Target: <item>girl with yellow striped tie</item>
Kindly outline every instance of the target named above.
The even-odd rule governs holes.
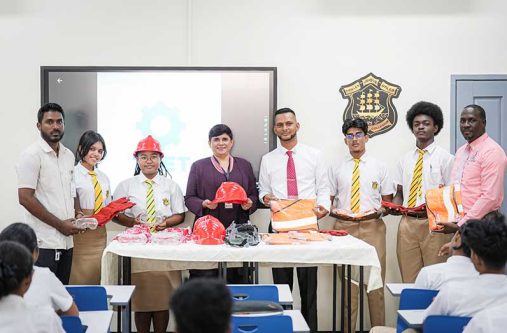
[[[137,205],[117,215],[116,220],[125,225],[132,225],[140,223],[140,216],[146,214],[147,222],[157,230],[161,230],[179,224],[183,222],[186,210],[183,194],[177,183],[167,177],[167,171],[162,161],[164,156],[159,142],[150,135],[139,142],[134,154],[136,165],[134,176],[121,182],[117,187],[114,194],[114,198],[127,197]],[[132,263],[132,284],[136,285],[132,300],[132,309],[135,313],[135,320],[137,332],[149,332],[152,319],[155,332],[166,332],[169,319],[169,299],[173,292],[181,283],[181,271],[154,270],[155,264],[146,260],[133,258]]]
[[[111,194],[109,178],[97,168],[98,163],[105,157],[107,152],[105,142],[101,135],[91,130],[85,132],[80,138],[76,152],[76,165],[74,169],[74,180],[76,188],[75,208],[76,218],[94,214],[111,201]],[[107,242],[107,235],[105,227],[99,227],[94,230],[87,230],[75,235],[74,240],[73,259],[70,278],[70,284],[100,284],[101,266],[101,258]]]

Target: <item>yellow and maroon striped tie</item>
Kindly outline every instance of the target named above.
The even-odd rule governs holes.
[[[95,198],[94,205],[94,214],[98,212],[102,207],[103,209],[103,200],[102,189],[100,184],[98,181],[97,176],[95,171],[88,171],[88,174],[91,176],[92,182],[94,189]]]
[[[147,217],[147,221],[150,226],[154,226],[156,219],[156,210],[154,198],[153,187],[153,182],[150,178],[144,181],[148,186],[147,185],[146,203]]]
[[[418,149],[418,154],[419,152],[418,158],[414,167],[413,175],[409,193],[408,203],[408,207],[415,207],[418,197],[422,197],[422,182],[423,160],[425,152],[424,150]]]
[[[353,213],[359,213],[360,211],[360,172],[359,167],[360,159],[354,159],[354,167],[352,175],[351,198],[351,202],[350,206]]]

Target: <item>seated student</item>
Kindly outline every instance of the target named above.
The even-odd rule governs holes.
[[[209,332],[222,333],[226,333],[231,332],[231,327],[232,297],[226,285],[221,280],[213,279],[195,278],[185,283],[176,290],[171,300],[171,308],[175,316],[177,333],[205,333]]]
[[[483,309],[507,302],[507,277],[504,273],[507,257],[507,225],[503,215],[499,214],[494,217],[481,220],[469,220],[461,234],[462,240],[471,248],[471,259],[476,269],[480,273],[479,277],[455,281],[443,285],[435,299],[425,312],[425,316],[436,315],[472,316]]]
[[[47,333],[64,333],[60,320],[51,308],[34,309],[28,306],[23,298],[30,285],[32,279],[33,265],[33,261],[32,257],[26,248],[22,245],[16,242],[10,241],[0,241],[0,332]]]
[[[451,241],[451,257],[448,258],[446,262],[423,267],[417,276],[415,283],[415,288],[424,289],[439,290],[442,285],[448,281],[452,280],[478,276],[479,274],[475,268],[470,258],[470,249],[467,244],[462,241],[461,234],[466,225],[463,225],[455,235]]]
[[[72,298],[56,275],[49,270],[49,268],[33,266],[33,275],[30,287],[24,296],[25,301],[28,305],[37,307],[48,306],[52,307],[58,314],[77,316],[79,315],[77,307]],[[38,255],[37,239],[34,231],[29,225],[22,223],[14,223],[3,229],[0,235],[0,241],[13,241],[19,243],[27,248],[31,252],[34,263],[36,262]]]
[[[462,333],[483,333],[498,332],[502,328],[507,327],[507,302],[496,306],[484,309],[476,314],[467,325]]]
[[[486,307],[507,301],[507,278],[504,274],[505,265],[507,261],[507,225],[503,215],[499,215],[481,220],[470,220],[460,229],[461,241],[468,246],[471,252],[471,259],[474,266],[480,275],[468,278],[456,279],[444,284],[439,288],[440,292],[425,312],[425,317],[433,315],[471,316]],[[379,327],[371,328],[370,333],[388,333],[395,332],[395,328]],[[412,328],[403,332],[416,332]]]

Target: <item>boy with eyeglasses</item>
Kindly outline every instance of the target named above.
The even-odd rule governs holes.
[[[453,160],[453,156],[447,151],[434,143],[434,139],[443,127],[443,115],[440,107],[432,103],[422,101],[413,105],[407,113],[406,118],[407,124],[414,135],[416,140],[416,145],[400,159],[393,177],[398,190],[392,202],[413,208],[425,203],[425,195],[427,190],[449,185]],[[439,249],[450,240],[450,236],[440,233],[429,232],[427,215],[425,211],[419,213],[409,213],[401,218],[397,236],[397,257],[403,283],[413,283],[421,269],[426,266],[444,262],[448,258],[444,256],[438,256]],[[390,210],[389,213],[393,215],[400,215],[397,211]]]
[[[385,281],[386,253],[386,228],[382,218],[381,200],[391,201],[394,193],[394,187],[389,175],[387,165],[366,154],[365,146],[369,139],[367,123],[362,119],[347,119],[343,124],[342,131],[345,137],[344,142],[348,147],[350,155],[329,170],[329,178],[331,193],[332,210],[338,218],[333,228],[346,230],[349,234],[362,240],[375,247],[380,261],[382,280]],[[382,287],[367,294],[372,326],[384,325],[385,319],[384,292]],[[352,284],[351,294],[352,332],[355,332],[359,288],[356,284]],[[349,323],[345,322],[345,332]]]

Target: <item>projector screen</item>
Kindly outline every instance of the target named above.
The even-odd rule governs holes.
[[[113,190],[120,181],[133,176],[135,164],[133,153],[139,140],[150,134],[160,141],[165,156],[163,161],[172,177],[185,192],[191,162],[212,155],[208,143],[208,131],[214,124],[224,123],[233,130],[235,144],[232,151],[233,156],[242,157],[250,161],[257,177],[262,155],[275,148],[276,140],[272,131],[272,116],[276,106],[276,68],[122,68],[42,67],[42,103],[52,102],[60,104],[65,112],[65,133],[62,143],[75,153],[79,138],[83,132],[90,129],[95,130],[104,137],[108,152],[106,158],[98,167],[109,176]]]

